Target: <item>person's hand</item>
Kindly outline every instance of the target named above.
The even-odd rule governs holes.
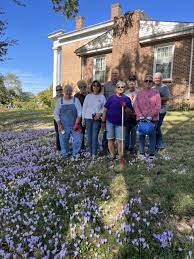
[[[122,101],[121,100],[121,105],[122,107],[126,107],[126,102]]]
[[[104,130],[106,126],[106,122],[104,121],[102,121],[101,124],[101,128]]]
[[[146,119],[150,121],[152,120],[152,117],[150,116],[149,115]]]
[[[58,121],[57,123],[59,131],[61,131],[63,129],[63,125],[62,125],[61,121]]]
[[[100,114],[98,113],[96,113],[94,117],[94,120],[99,120],[100,118]]]
[[[78,123],[75,123],[73,127],[73,128],[75,131],[78,130]]]

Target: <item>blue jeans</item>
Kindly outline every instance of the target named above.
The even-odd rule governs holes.
[[[65,157],[71,153],[70,149],[69,148],[69,142],[70,136],[72,136],[73,142],[72,148],[73,148],[72,152],[73,156],[76,156],[80,152],[82,141],[82,137],[83,137],[82,133],[79,132],[72,129],[66,127],[65,130],[65,134],[63,134],[59,133],[59,136],[61,148],[61,154],[64,158]]]
[[[128,125],[126,126],[125,137],[125,148],[127,149],[131,148],[129,149],[134,149],[136,144],[136,139],[137,125]]]
[[[155,154],[156,144],[156,127],[154,131],[152,134],[148,135],[149,139],[149,149],[148,151],[149,155],[153,155]],[[139,135],[139,150],[140,154],[145,154],[145,141],[146,135]],[[155,125],[157,125],[156,123]]]
[[[163,148],[164,146],[163,136],[161,131],[161,127],[165,116],[167,114],[165,113],[160,113],[159,116],[159,120],[156,127],[156,147],[159,148]]]
[[[102,143],[102,147],[104,152],[108,152],[108,145],[107,132],[105,129],[103,133]]]
[[[86,128],[87,132],[88,142],[89,147],[89,151],[91,155],[97,155],[98,143],[98,136],[100,131],[101,125],[101,121],[95,121],[92,119],[85,119]]]

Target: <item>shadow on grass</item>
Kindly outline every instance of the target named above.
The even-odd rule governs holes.
[[[33,127],[37,127],[38,124],[42,126],[42,127],[46,126],[50,126],[54,123],[52,123],[53,119],[52,111],[48,109],[49,110],[42,110],[22,111],[24,110],[13,111],[0,113],[0,130],[17,130],[33,128]]]
[[[186,219],[187,224],[194,215],[194,155],[194,129],[193,112],[187,112],[181,113],[171,112],[166,118],[162,129],[164,133],[164,137],[167,145],[166,149],[157,154],[158,159],[155,162],[153,168],[149,168],[145,162],[138,161],[126,167],[126,168],[122,175],[124,178],[125,184],[127,187],[127,202],[129,203],[131,198],[140,191],[140,195],[143,201],[143,206],[148,208],[152,204],[156,202],[161,204],[161,207],[167,217],[166,220],[166,224],[169,225],[174,222],[175,229],[181,219]],[[118,255],[125,258],[130,255],[126,248],[121,248]],[[188,228],[182,229],[183,233],[187,232]]]

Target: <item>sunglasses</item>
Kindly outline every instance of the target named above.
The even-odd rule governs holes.
[[[99,85],[95,84],[94,83],[93,87],[101,87]]]
[[[62,89],[58,89],[55,91],[62,91]]]
[[[152,80],[144,80],[145,83],[152,83],[154,81]]]
[[[126,87],[122,86],[117,86],[118,89],[124,89]]]

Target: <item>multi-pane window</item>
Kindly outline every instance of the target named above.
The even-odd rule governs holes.
[[[172,77],[172,72],[173,54],[173,45],[170,45],[166,46],[159,46],[155,48],[154,66],[154,73],[159,72],[161,72],[163,76],[164,79],[171,79]]]
[[[94,58],[93,76],[94,81],[95,80],[97,80],[101,83],[104,83],[105,82],[106,70],[106,61],[105,57],[98,57]]]

